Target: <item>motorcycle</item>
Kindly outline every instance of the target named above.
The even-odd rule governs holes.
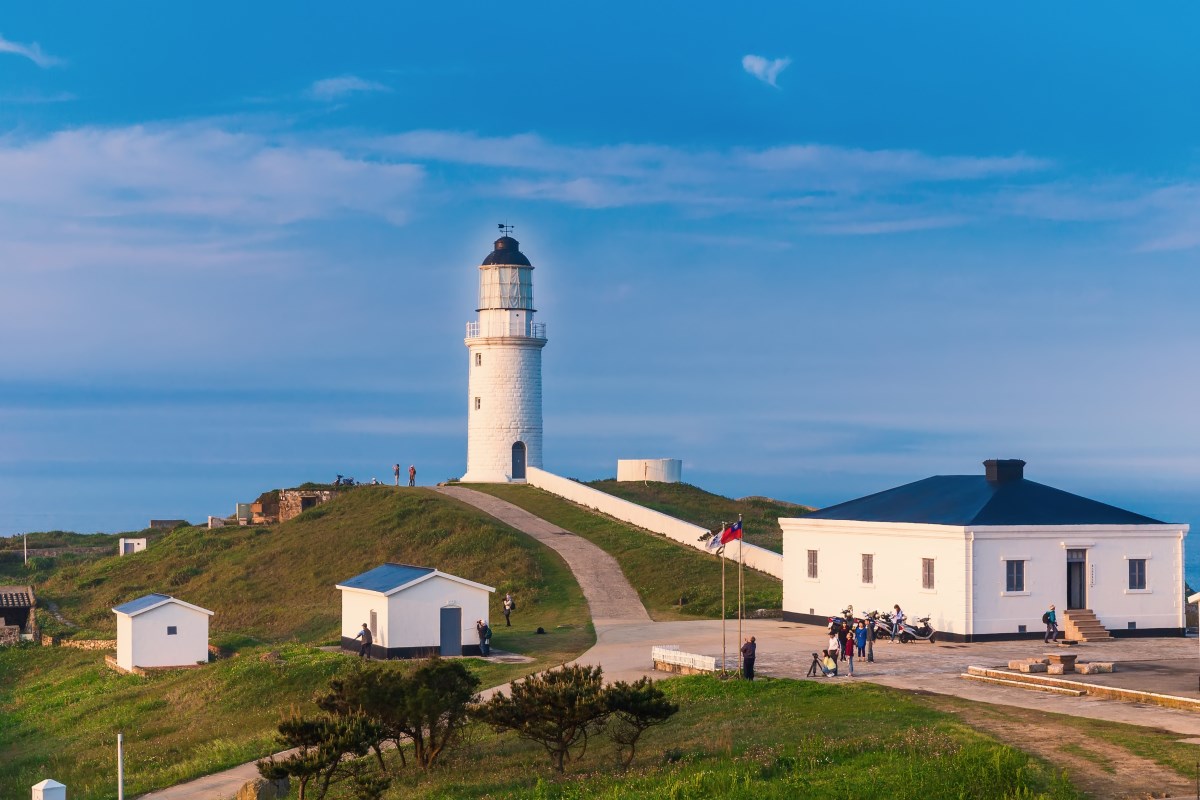
[[[828,629],[831,634],[836,634],[842,629],[852,630],[855,625],[855,617],[853,611],[853,606],[848,606],[838,615],[832,615],[827,618],[827,623]]]
[[[903,643],[919,640],[927,641],[934,643],[936,634],[936,630],[931,625],[929,616],[916,618],[916,625],[905,622],[901,627],[899,634],[900,641]]]
[[[893,619],[890,613],[875,611],[871,611],[867,616],[866,620],[868,629],[872,631],[875,639],[890,638],[893,630]]]

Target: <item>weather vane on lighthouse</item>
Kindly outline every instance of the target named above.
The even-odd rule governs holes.
[[[501,232],[503,236],[510,236],[515,227],[516,226],[509,225],[505,223],[498,223],[498,227]]]

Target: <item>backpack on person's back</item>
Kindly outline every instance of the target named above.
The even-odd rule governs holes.
[[[1050,615],[1050,611],[1043,612],[1042,619],[1041,618],[1042,623],[1047,625],[1051,623]]]

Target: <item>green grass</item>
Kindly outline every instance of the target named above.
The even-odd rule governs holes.
[[[164,535],[143,553],[64,565],[35,587],[39,597],[56,602],[64,615],[81,627],[79,635],[110,639],[116,632],[111,607],[150,592],[166,592],[215,611],[211,626],[214,644],[295,641],[322,644],[337,642],[341,599],[335,583],[390,560],[435,567],[498,588],[492,599],[492,615],[497,618],[504,591],[513,591],[531,613],[544,604],[563,612],[572,604],[562,585],[575,583],[560,558],[546,547],[481,513],[429,490],[362,486],[283,524],[271,527],[179,528]],[[567,624],[586,622],[576,614]]]
[[[645,733],[631,772],[619,773],[615,748],[605,740],[593,738],[584,757],[569,764],[565,777],[554,777],[544,750],[514,737],[478,730],[441,767],[426,775],[410,769],[399,772],[387,798],[545,798],[586,800],[747,798],[888,798],[898,800],[1045,798],[1076,800],[1080,795],[1050,769],[1014,748],[1001,744],[902,692],[868,684],[842,684],[768,679],[750,683],[699,677],[669,679],[658,684],[683,708],[668,724]]]
[[[6,756],[0,767],[0,797],[24,797],[32,784],[50,776],[68,785],[72,797],[107,799],[116,797],[114,759],[117,732],[125,734],[127,761],[127,797],[196,777],[263,755],[272,749],[274,730],[281,708],[309,706],[311,697],[348,659],[344,656],[299,646],[280,648],[278,660],[262,660],[263,652],[253,651],[197,669],[158,673],[146,678],[119,674],[105,667],[100,653],[59,648],[20,647],[0,650],[0,749]]]
[[[337,643],[341,597],[334,584],[388,560],[428,565],[497,587],[492,603],[495,648],[524,653],[535,661],[516,665],[467,660],[485,688],[575,657],[594,643],[595,637],[582,593],[562,558],[547,547],[468,506],[428,490],[366,487],[351,491],[284,524],[269,528],[175,529],[142,554],[93,560],[61,559],[32,573],[39,599],[56,601],[65,615],[80,624],[73,638],[115,638],[114,605],[153,591],[166,592],[214,610],[210,640],[238,654],[196,670],[157,673],[147,678],[118,675],[103,665],[103,652],[31,647],[0,649],[0,788],[0,797],[24,796],[32,784],[49,775],[69,785],[73,797],[110,798],[112,750],[117,731],[127,734],[132,794],[164,786],[266,755],[273,749],[273,728],[283,710],[309,705],[313,691],[352,659],[344,654],[320,652],[313,646]],[[512,591],[519,602],[512,629],[504,627],[499,608],[504,591]]]
[[[619,482],[610,479],[590,482],[590,486],[604,492],[712,530],[718,529],[722,523],[730,523],[737,520],[740,513],[743,518],[743,530],[746,541],[782,553],[782,533],[778,523],[779,517],[795,517],[811,511],[810,507],[778,501],[763,497],[753,497],[736,500],[708,492],[695,486],[683,483],[633,482]]]
[[[720,562],[716,558],[586,509],[535,487],[509,484],[483,484],[469,487],[503,499],[591,541],[615,557],[653,619],[720,618]],[[781,581],[751,570],[745,570],[747,609],[777,609],[781,607]],[[731,598],[736,585],[736,570],[728,575]],[[736,613],[731,602],[728,614]]]

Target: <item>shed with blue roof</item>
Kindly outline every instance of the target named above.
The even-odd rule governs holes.
[[[489,597],[495,588],[444,572],[434,568],[395,563],[386,563],[337,584],[342,596],[342,626],[341,639],[343,650],[360,652],[364,627],[370,634],[371,643],[368,650],[372,658],[410,658],[434,656],[480,655],[476,627],[477,621],[489,621]]]
[[[1084,641],[1112,636],[1182,635],[1184,631],[1183,566],[1187,524],[1169,523],[1026,479],[1022,459],[986,460],[984,474],[935,476],[822,509],[800,518],[781,518],[784,550],[784,619],[819,623],[849,604],[859,611],[890,611],[899,603],[910,620],[927,614],[940,639],[965,641],[1046,636],[1042,616],[1053,603],[1064,636]]]
[[[214,612],[168,595],[154,593],[127,602],[111,609],[117,615],[117,665],[127,671],[132,671],[135,667],[145,669],[182,667],[208,663],[208,643],[209,619]]]

